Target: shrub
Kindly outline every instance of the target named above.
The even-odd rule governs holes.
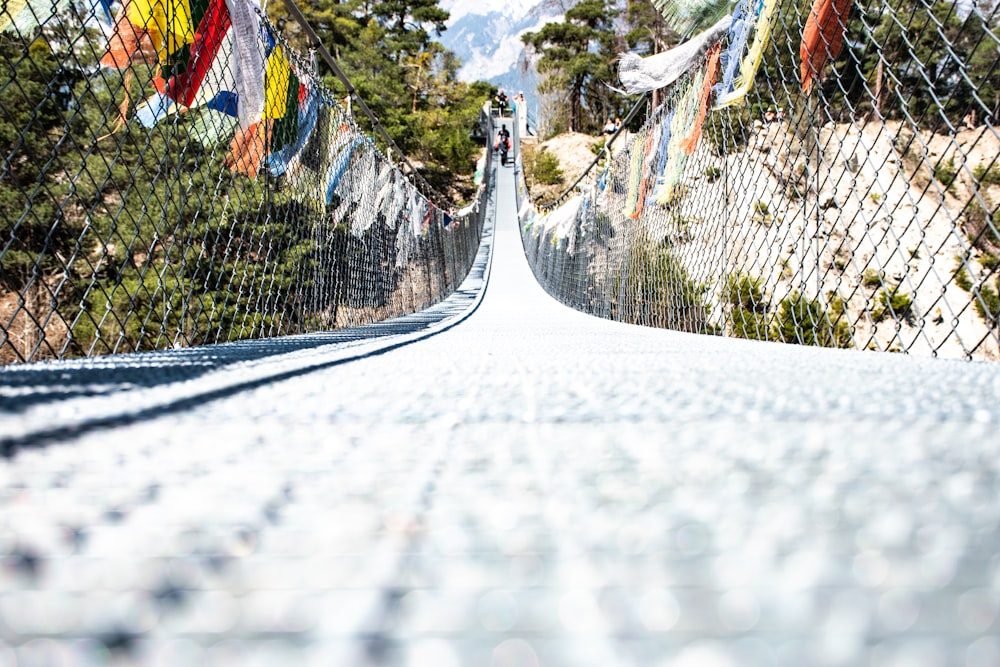
[[[741,273],[737,273],[728,276],[724,299],[732,306],[731,319],[731,333],[734,337],[762,340],[769,340],[769,333],[766,312],[767,307],[760,281]]]
[[[707,316],[704,300],[705,288],[691,279],[686,269],[664,243],[653,243],[641,236],[634,240],[626,263],[615,285],[619,294],[618,319],[633,323],[692,332],[708,332]]]
[[[980,164],[973,168],[972,173],[977,182],[982,185],[1000,185],[1000,164],[995,163],[988,168],[984,164]]]
[[[714,182],[721,177],[722,171],[720,167],[714,166],[709,166],[704,169],[703,174],[710,182]]]
[[[785,342],[826,347],[845,348],[851,347],[852,343],[850,328],[845,320],[838,313],[831,318],[829,311],[819,300],[809,299],[797,291],[790,296],[784,299],[780,303],[771,334],[774,339]]]
[[[770,331],[768,325],[768,318],[766,314],[747,310],[742,308],[735,308],[732,313],[731,318],[732,324],[731,335],[740,338],[758,340],[771,340]]]
[[[770,207],[768,203],[762,200],[755,203],[753,209],[753,219],[758,222],[767,225],[769,225],[772,219]]]
[[[730,274],[727,280],[725,295],[726,300],[731,305],[753,311],[761,312],[767,309],[762,289],[759,280],[742,273]]]
[[[933,173],[935,178],[947,188],[951,187],[957,177],[958,171],[955,166],[955,161],[953,157],[945,161],[940,161],[935,165]]]
[[[979,315],[989,324],[996,326],[1000,320],[1000,278],[998,278],[996,290],[991,285],[984,283],[979,290],[978,297],[974,299],[975,307]]]
[[[904,319],[908,319],[911,313],[913,301],[912,295],[904,293],[899,291],[900,285],[893,288],[883,288],[879,291],[878,298],[879,305],[873,310],[872,315],[873,319],[877,322],[881,321],[888,315],[892,315],[896,320]]]
[[[990,209],[992,203],[988,200],[984,203],[977,200],[969,204],[965,212],[965,220],[963,226],[968,235],[969,240],[972,245],[980,249],[987,250],[992,246],[1000,246],[1000,206]]]
[[[961,258],[956,257],[957,265],[953,277],[956,285],[965,291],[972,293],[973,304],[979,316],[989,324],[996,326],[1000,317],[1000,276],[996,281],[996,288],[985,282],[977,288]],[[997,258],[991,255],[987,256],[992,259],[988,267],[985,260],[980,261],[992,271],[996,265]]]
[[[974,284],[968,271],[964,263],[960,258],[956,257],[957,265],[953,277],[955,284],[963,290],[967,292],[971,291]]]
[[[885,275],[884,271],[873,269],[867,269],[862,276],[862,283],[865,287],[874,288],[882,286],[884,282]]]
[[[538,152],[534,155],[532,172],[535,180],[542,184],[555,185],[562,184],[564,179],[564,174],[560,167],[558,158],[554,155],[543,149]]]

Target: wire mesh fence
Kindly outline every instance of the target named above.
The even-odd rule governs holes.
[[[0,11],[0,363],[152,349],[298,333],[370,322],[416,311],[443,298],[460,283],[474,260],[483,223],[485,188],[481,178],[474,203],[460,210],[448,210],[417,189],[356,125],[348,110],[320,81],[312,56],[296,53],[251,1],[235,0],[127,0],[123,6],[108,0],[7,0]]]
[[[997,3],[883,0],[830,1],[770,0],[737,3],[732,26],[718,45],[666,91],[665,99],[639,132],[623,137],[608,150],[605,162],[554,207],[542,210],[525,198],[519,210],[526,250],[539,280],[562,302],[604,317],[679,330],[784,342],[974,359],[1000,359],[1000,126],[1000,14]]]

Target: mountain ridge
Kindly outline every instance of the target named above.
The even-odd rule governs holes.
[[[450,3],[450,8],[458,8],[458,16],[450,21],[448,29],[439,37],[442,44],[458,56],[463,64],[458,77],[464,81],[486,80],[513,93],[523,91],[530,101],[537,99],[537,77],[533,64],[527,62],[528,55],[521,40],[522,33],[540,30],[546,23],[561,21],[565,11],[576,4],[576,0],[543,0],[529,6],[516,0],[503,4],[503,11],[494,8],[489,0],[485,0],[469,10],[467,3]],[[442,7],[451,11],[448,3],[442,3]]]

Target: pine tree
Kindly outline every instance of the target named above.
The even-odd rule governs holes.
[[[537,69],[544,77],[539,89],[543,92],[561,92],[564,96],[568,115],[567,124],[569,131],[588,131],[596,129],[608,112],[608,99],[603,83],[612,79],[611,65],[617,43],[613,29],[613,21],[618,12],[605,0],[584,0],[565,13],[563,23],[547,23],[539,32],[522,34],[522,41],[541,54]]]

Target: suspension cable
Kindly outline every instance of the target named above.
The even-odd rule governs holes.
[[[627,123],[631,121],[648,97],[648,93],[644,93],[628,113],[622,123],[607,140],[601,151],[575,181],[562,192],[552,203],[542,206],[536,207],[541,211],[547,211],[552,209],[563,203],[568,196],[576,187],[590,172],[600,161],[607,152],[610,156],[610,148],[613,143],[626,127]]]

